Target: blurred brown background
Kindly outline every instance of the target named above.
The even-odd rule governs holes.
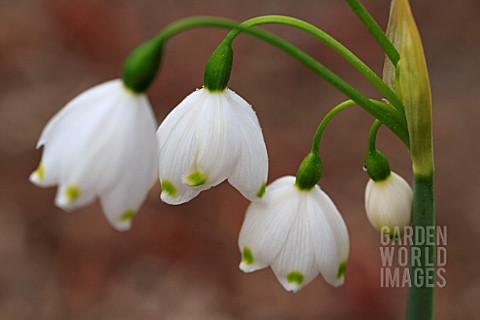
[[[264,14],[286,14],[304,19],[329,31],[380,73],[384,61],[381,51],[344,2],[336,0],[279,1],[151,0],[1,0],[0,10],[0,319],[262,319],[404,319],[406,289],[380,289],[379,235],[368,224],[363,207],[363,194],[367,176],[361,169],[371,117],[360,109],[352,109],[338,116],[328,128],[320,147],[325,170],[321,185],[334,200],[345,218],[351,236],[351,250],[344,287],[333,289],[320,277],[297,294],[286,293],[269,269],[246,275],[239,270],[238,234],[248,202],[226,182],[185,205],[172,207],[160,202],[158,183],[134,221],[132,231],[117,233],[106,222],[98,204],[68,214],[53,206],[54,189],[38,189],[27,181],[28,175],[36,168],[41,152],[34,149],[38,137],[47,120],[75,95],[96,84],[118,76],[124,58],[131,49],[174,20],[193,15],[215,15],[241,20]],[[478,122],[479,62],[480,2],[476,0],[443,1],[411,0],[425,46],[434,96],[434,134],[435,138],[437,215],[438,224],[448,226],[447,287],[436,290],[436,319],[479,319],[480,274],[479,235],[479,174]],[[287,55],[244,34],[235,41],[235,61],[230,86],[253,105],[262,124],[270,158],[269,182],[285,174],[293,174],[308,149],[316,126],[327,110],[345,98],[321,79]],[[200,29],[175,37],[166,48],[162,70],[149,95],[159,121],[192,90],[202,85],[203,69],[209,55],[225,34],[224,30]],[[309,36],[287,27],[269,27],[304,49],[368,95],[379,98],[379,93],[340,58],[323,45]],[[389,157],[393,169],[411,179],[409,158],[402,145],[383,128],[378,143]],[[369,0],[364,3],[382,26],[386,26],[389,4],[388,0]]]

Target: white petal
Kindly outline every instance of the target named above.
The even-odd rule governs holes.
[[[309,192],[294,190],[298,193],[295,195],[299,200],[295,209],[290,213],[296,217],[288,232],[288,236],[280,253],[272,264],[272,268],[279,281],[287,291],[297,291],[312,281],[319,274],[319,267],[316,261],[315,252],[319,247],[323,247],[334,243],[317,243],[311,240],[316,240],[311,237],[311,228],[310,224],[315,217],[312,215],[320,213],[315,211],[317,207],[314,200]],[[315,230],[320,232],[326,230]]]
[[[310,282],[321,272],[327,282],[334,286],[342,285],[343,281],[345,268],[349,250],[349,242],[347,230],[344,221],[330,198],[317,186],[310,191],[299,190],[295,185],[295,177],[283,177],[268,186],[264,204],[252,203],[249,208],[239,238],[239,247],[243,254],[241,269],[245,271],[252,271],[266,266],[270,264],[276,276],[287,291],[297,291]]]
[[[29,181],[36,185],[40,187],[49,187],[53,186],[57,184],[59,174],[58,165],[54,164],[59,162],[50,161],[47,166],[42,160],[38,167],[29,177]],[[55,158],[51,160],[56,160]],[[45,155],[45,149],[44,152]]]
[[[30,181],[40,186],[47,187],[55,185],[59,182],[64,153],[74,149],[80,149],[85,146],[78,145],[79,138],[85,140],[93,138],[97,132],[92,132],[92,135],[86,134],[92,126],[92,120],[98,112],[104,110],[98,104],[110,97],[111,91],[117,91],[121,83],[117,80],[113,80],[91,88],[84,92],[72,100],[55,115],[50,120],[44,128],[37,144],[37,149],[44,144],[44,149],[39,167],[30,177]]]
[[[70,211],[90,204],[95,200],[95,195],[94,191],[90,189],[86,189],[80,186],[72,184],[63,184],[58,186],[58,187],[55,199],[55,205],[60,208],[66,211]]]
[[[165,187],[161,197],[166,202],[172,204],[178,204],[186,202],[196,196],[200,192],[218,184],[227,178],[247,197],[253,200],[258,200],[257,195],[263,195],[268,171],[268,161],[265,144],[255,114],[247,102],[228,89],[220,93],[212,93],[202,88],[193,93],[183,100],[165,119],[158,130],[157,137],[160,147],[159,162],[160,180]]]
[[[107,218],[112,226],[120,231],[128,230],[131,225],[131,220],[145,199],[152,184],[156,180],[157,172],[157,146],[155,136],[156,125],[149,114],[151,110],[145,106],[142,108],[143,114],[138,114],[138,120],[137,125],[124,132],[125,135],[121,141],[124,142],[118,146],[127,149],[128,153],[123,155],[117,164],[119,168],[128,168],[117,174],[117,180],[114,185],[100,194],[101,203]],[[130,119],[134,119],[135,115],[132,114]]]
[[[53,119],[42,135],[40,144],[45,143],[40,169],[30,177],[35,182],[46,185],[59,183],[55,202],[59,207],[70,210],[90,203],[99,195],[106,199],[119,199],[119,194],[124,196],[118,202],[137,210],[157,176],[157,146],[155,137],[156,123],[149,103],[145,95],[136,95],[127,90],[120,80],[114,80],[87,91],[75,99]],[[108,201],[103,200],[107,213],[116,212],[115,205]],[[126,192],[123,184],[126,178],[135,189]],[[117,228],[126,228],[124,224]]]
[[[240,136],[240,142],[241,152],[234,170],[228,179],[229,183],[237,189],[247,198],[252,201],[257,201],[263,197],[265,185],[268,173],[268,156],[262,132],[257,118],[254,111],[248,103],[231,90],[227,90],[229,104],[232,109],[236,119],[237,131]]]
[[[111,91],[116,91],[119,86],[123,86],[121,80],[115,79],[93,87],[83,92],[73,99],[51,118],[43,130],[41,135],[37,144],[37,149],[51,139],[49,138],[58,130],[62,131],[63,128],[68,127],[68,121],[63,120],[68,116],[75,118],[85,113],[85,108],[96,105],[97,101],[104,99]]]
[[[180,204],[188,201],[197,195],[200,191],[192,189],[182,183],[182,176],[188,173],[195,159],[196,147],[196,131],[197,113],[191,109],[197,107],[205,98],[200,90],[198,90],[188,96],[175,108],[170,113],[161,124],[157,132],[157,140],[159,147],[159,174],[162,185],[168,185],[172,188],[163,188],[161,198],[164,201],[170,204]]]
[[[61,178],[62,183],[67,186],[74,186],[81,190],[81,196],[75,201],[66,201],[64,193],[60,192],[56,204],[66,209],[75,208],[84,204],[83,195],[87,195],[92,199],[93,195],[114,194],[119,194],[116,188],[122,189],[121,181],[128,179],[132,186],[131,197],[138,198],[135,194],[139,192],[143,194],[142,201],[155,179],[157,171],[156,162],[157,149],[155,138],[156,125],[151,113],[148,102],[145,98],[132,96],[120,96],[104,105],[98,105],[99,109],[105,108],[107,112],[100,114],[92,114],[92,123],[100,121],[104,123],[103,127],[97,133],[94,140],[91,131],[79,136],[68,136],[76,148],[66,150],[63,156]],[[128,196],[124,190],[124,200],[128,202]],[[139,207],[140,203],[135,202],[134,210]]]
[[[139,179],[134,176],[130,176],[129,179],[124,179],[108,192],[104,192],[101,196],[100,199],[102,207],[108,220],[113,227],[119,231],[124,231],[130,229],[132,219],[147,196],[149,188],[149,182]]]
[[[298,204],[298,199],[293,195],[297,192],[294,187],[295,177],[284,177],[277,180],[267,187],[265,203],[252,203],[247,210],[246,216],[239,235],[239,248],[243,255],[242,262],[239,267],[245,272],[249,272],[257,270],[267,266],[273,261],[280,252],[287,238],[289,230],[295,217],[296,208]]]
[[[136,124],[134,119],[129,116],[138,116],[139,98],[135,97],[124,89],[121,82],[113,81],[107,86],[110,90],[94,101],[87,99],[79,99],[91,103],[75,108],[71,108],[72,112],[67,113],[62,117],[61,121],[50,134],[46,144],[42,162],[45,166],[46,176],[50,171],[47,167],[56,168],[55,172],[58,176],[50,178],[64,185],[76,185],[84,189],[94,189],[99,190],[106,187],[109,181],[105,181],[104,177],[112,176],[112,171],[115,171],[115,166],[112,166],[112,160],[121,158],[125,150],[121,143],[124,132]],[[118,131],[122,136],[115,136]],[[88,92],[97,93],[93,89]]]
[[[391,174],[385,181],[377,181],[369,180],[365,193],[365,206],[368,218],[373,227],[380,231],[384,226],[393,231],[397,227],[402,229],[411,223],[413,193],[411,188],[405,180],[392,171]]]
[[[228,97],[228,93],[225,91],[221,93],[211,93],[204,89],[200,90],[206,97],[202,104],[197,107],[198,111],[197,116],[198,118],[196,130],[197,145],[196,158],[189,173],[198,171],[206,177],[205,186],[201,189],[205,189],[216,185],[228,178],[235,168],[241,152],[241,133],[237,122],[238,120]]]
[[[319,246],[315,256],[320,268],[322,275],[327,282],[333,286],[338,286],[343,284],[344,280],[344,274],[349,252],[349,238],[347,229],[343,219],[335,205],[328,196],[317,186],[310,192],[314,198],[318,209],[310,211],[311,215],[310,225],[312,238]]]
[[[98,194],[114,184],[128,167],[125,164],[125,157],[132,147],[132,143],[125,144],[126,139],[136,139],[135,126],[138,122],[138,105],[135,103],[131,105],[123,99],[127,97],[117,95],[97,102],[96,108],[89,111],[87,123],[81,123],[79,118],[68,118],[72,130],[64,130],[58,140],[59,144],[56,153],[63,149],[60,166],[60,183],[79,186],[83,189],[93,190]],[[47,158],[44,163],[48,163]]]

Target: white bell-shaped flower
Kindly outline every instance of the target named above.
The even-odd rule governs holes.
[[[37,170],[31,174],[30,179],[34,184],[44,187],[58,185],[55,204],[66,211],[91,203],[98,197],[108,220],[115,229],[120,230],[129,229],[133,217],[145,199],[157,176],[157,146],[155,136],[156,122],[147,97],[143,94],[136,94],[126,88],[120,80],[113,80],[94,87],[82,93],[70,102],[50,120],[44,129],[36,147],[44,146],[41,162]]]
[[[368,219],[374,228],[379,231],[385,230],[394,233],[397,229],[402,233],[404,227],[410,225],[412,217],[412,209],[413,193],[411,187],[402,177],[392,171],[389,176],[383,180],[379,180],[375,181],[371,179],[368,181],[365,192],[365,207]]]
[[[179,204],[189,201],[202,191],[217,185],[226,179],[247,198],[252,201],[262,198],[264,194],[268,171],[268,158],[265,144],[260,126],[255,113],[247,102],[228,88],[221,92],[210,92],[206,89],[201,89],[194,92],[187,97],[167,116],[158,129],[157,138],[159,145],[159,172],[162,189],[161,199],[170,204]]]
[[[296,292],[309,283],[320,273],[328,283],[335,287],[343,284],[345,269],[349,251],[349,238],[346,226],[336,207],[329,197],[316,185],[310,190],[300,190],[295,183],[295,176],[286,176],[275,181],[267,187],[264,203],[252,203],[249,207],[239,237],[239,247],[242,254],[240,269],[246,272],[250,272],[264,268],[270,265],[279,281],[286,290]]]

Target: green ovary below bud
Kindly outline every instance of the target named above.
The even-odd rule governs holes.
[[[154,39],[141,45],[132,51],[127,58],[124,63],[122,77],[123,82],[126,87],[136,93],[141,93],[145,92],[154,80],[159,69],[161,60],[162,50],[162,43]]]
[[[321,160],[318,153],[310,152],[304,159],[300,165],[296,176],[296,180],[295,184],[300,190],[304,191],[308,191],[312,189],[316,185],[320,178],[322,174],[322,165]]]
[[[204,86],[208,91],[213,92],[223,92],[226,88],[228,84],[232,67],[233,61],[233,49],[230,43],[224,43],[222,42],[216,49],[210,57],[207,63],[204,76]]]
[[[365,166],[368,174],[371,179],[375,181],[382,181],[389,177],[391,172],[388,160],[387,159],[384,154],[377,150],[368,153],[365,158]]]

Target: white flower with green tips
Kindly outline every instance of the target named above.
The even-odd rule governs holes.
[[[392,232],[399,229],[402,233],[404,227],[410,225],[412,217],[413,195],[412,189],[406,181],[400,176],[392,171],[385,179],[375,181],[370,178],[365,191],[365,207],[368,219],[372,225],[376,230],[381,231],[384,227]]]
[[[247,198],[252,201],[260,200],[265,192],[265,184],[268,172],[268,160],[266,148],[261,129],[255,113],[249,104],[245,100],[229,89],[219,92],[211,92],[206,89],[201,89],[194,92],[187,97],[167,116],[158,129],[157,136],[159,147],[159,172],[162,189],[161,199],[170,204],[179,204],[189,201],[201,192],[219,184],[226,179]]]
[[[242,254],[240,269],[246,272],[252,272],[266,267],[270,265],[279,281],[286,290],[296,292],[309,283],[320,273],[329,284],[336,287],[342,285],[349,251],[349,238],[346,226],[340,214],[334,204],[326,194],[316,185],[309,190],[301,190],[295,183],[295,177],[287,176],[278,179],[268,186],[264,203],[252,203],[249,207],[239,237],[239,247]]]
[[[120,80],[113,80],[94,87],[82,93],[70,102],[50,120],[44,129],[36,147],[44,147],[41,161],[38,169],[31,174],[30,179],[34,184],[44,187],[59,185],[54,204],[67,211],[92,203],[98,196],[107,219],[116,230],[125,230],[130,228],[132,218],[143,202],[157,175],[157,167],[156,163],[157,149],[155,136],[156,122],[147,98],[144,94],[136,94],[127,89]]]

